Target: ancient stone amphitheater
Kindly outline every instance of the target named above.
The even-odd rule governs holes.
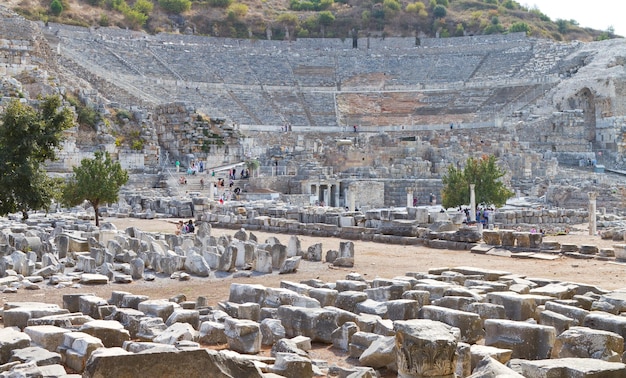
[[[587,206],[588,192],[597,192],[598,206],[622,210],[623,129],[626,119],[625,82],[626,44],[621,40],[584,44],[531,39],[521,34],[440,39],[391,38],[342,40],[252,41],[181,35],[153,35],[108,28],[85,28],[29,22],[0,6],[0,111],[10,98],[32,99],[50,93],[78,92],[80,99],[103,114],[125,109],[141,127],[142,150],[120,146],[105,123],[86,138],[77,127],[67,134],[60,161],[48,164],[51,172],[62,174],[97,149],[106,149],[133,173],[123,201],[101,212],[122,215],[197,217],[200,222],[196,234],[174,235],[93,227],[86,221],[60,214],[36,218],[22,225],[2,219],[0,279],[3,294],[38,288],[46,277],[49,285],[128,283],[151,279],[188,279],[237,272],[236,280],[256,274],[293,273],[301,261],[322,262],[321,243],[303,250],[295,234],[285,246],[273,237],[262,243],[242,228],[233,236],[212,236],[210,225],[339,237],[343,239],[462,249],[471,248],[478,253],[509,248],[557,251],[557,242],[541,243],[541,233],[504,230],[479,232],[475,226],[449,232],[448,214],[407,204],[431,204],[430,194],[441,189],[441,177],[451,163],[461,166],[467,157],[494,153],[507,172],[506,181],[522,196],[542,198],[542,207],[570,207],[495,213],[493,220],[504,227],[526,223],[580,223],[590,219],[588,212],[570,209]],[[183,296],[160,300],[115,290],[108,300],[92,294],[72,292],[63,296],[63,306],[18,301],[4,303],[0,336],[0,376],[84,377],[307,377],[320,376],[355,377],[395,376],[402,377],[625,377],[626,297],[623,291],[607,291],[589,284],[525,277],[498,270],[458,267],[366,280],[356,272],[332,283],[313,278],[299,283],[282,280],[280,289],[239,282],[231,285],[228,299],[211,308],[204,296],[190,302]],[[263,164],[252,180],[235,178],[247,198],[280,198],[281,204],[233,201],[219,206],[206,186],[254,157]],[[308,357],[313,343],[328,345],[353,359],[351,366],[331,365]],[[327,251],[324,262],[336,268],[355,266],[354,243],[342,240],[339,250]],[[174,161],[185,167],[202,160],[208,172],[186,176],[189,182],[182,187]],[[563,244],[560,251],[587,258],[596,256],[598,248]],[[144,197],[142,191],[178,193],[187,199]],[[626,245],[602,250],[623,262]],[[229,351],[206,350],[201,345],[227,345]],[[418,225],[444,224],[439,233]],[[262,346],[271,348],[271,358],[259,354]],[[482,238],[489,246],[474,245]]]
[[[494,153],[509,173],[506,179],[520,195],[545,197],[548,204],[576,208],[586,204],[586,192],[591,188],[601,192],[597,204],[609,208],[622,207],[612,176],[591,174],[590,161],[618,171],[625,163],[622,151],[626,106],[624,85],[626,45],[622,39],[591,43],[565,43],[529,38],[522,34],[433,39],[398,38],[300,39],[296,41],[242,40],[171,34],[150,35],[126,30],[33,24],[4,11],[1,52],[5,73],[32,72],[37,68],[59,73],[59,85],[81,90],[83,98],[101,109],[112,106],[132,109],[143,128],[142,137],[147,141],[143,151],[126,151],[115,146],[113,138],[99,138],[96,143],[116,153],[128,169],[146,174],[140,181],[154,187],[165,180],[159,165],[180,160],[185,167],[193,160],[204,160],[208,168],[221,167],[254,158],[260,158],[262,177],[255,185],[286,195],[310,195],[331,206],[348,206],[351,191],[360,207],[404,205],[407,191],[412,191],[420,204],[428,201],[429,193],[439,191],[441,175],[450,164],[462,165],[468,157]],[[96,147],[79,145],[70,137],[56,169],[67,170]],[[199,113],[218,123],[226,145],[206,149],[207,133],[194,121]],[[362,187],[383,187],[383,194],[373,196]],[[563,167],[588,168],[564,171]]]

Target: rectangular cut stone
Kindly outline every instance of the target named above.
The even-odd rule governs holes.
[[[24,332],[31,338],[32,342],[51,352],[56,352],[58,347],[63,344],[64,334],[72,331],[71,330],[49,325],[42,325],[38,326],[29,326],[24,329]]]
[[[554,328],[540,325],[517,321],[493,319],[489,319],[485,321],[485,345],[512,350],[512,357],[533,360],[550,358],[552,349],[555,343],[556,337],[556,332]]]

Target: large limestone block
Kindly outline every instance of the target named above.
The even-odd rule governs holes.
[[[113,320],[117,321],[124,326],[124,327],[129,333],[132,339],[136,338],[141,320],[145,317],[144,313],[135,309],[129,308],[116,308],[115,311],[105,320]]]
[[[536,317],[536,309],[538,305],[534,297],[515,293],[513,292],[493,292],[487,294],[486,298],[487,302],[503,306],[504,307],[507,319],[521,321]]]
[[[617,334],[626,339],[626,317],[623,316],[610,314],[602,312],[591,312],[585,318],[582,325],[590,328],[612,332]]]
[[[555,328],[524,322],[496,319],[490,319],[485,321],[485,345],[512,350],[512,357],[533,360],[549,358],[556,339],[556,333]]]
[[[80,312],[95,319],[101,319],[99,308],[103,306],[108,306],[108,303],[106,299],[100,297],[88,295],[85,295],[78,298]]]
[[[308,295],[313,298],[319,301],[321,307],[331,306],[335,306],[336,299],[338,295],[338,291],[333,289],[325,288],[314,288],[309,290]]]
[[[229,302],[240,303],[252,302],[253,303],[263,303],[266,293],[266,287],[262,285],[255,284],[251,284],[231,283],[229,291]]]
[[[417,318],[420,310],[419,304],[417,301],[408,299],[398,299],[394,300],[390,300],[385,302],[387,309],[387,317],[392,320],[405,320]]]
[[[139,324],[139,328],[136,335],[137,338],[144,341],[153,341],[154,338],[159,335],[167,329],[167,327],[162,319],[157,317],[144,317]]]
[[[461,331],[461,341],[473,344],[483,337],[484,333],[482,320],[478,314],[436,306],[429,305],[422,307],[420,314],[420,318],[433,320],[441,322],[460,329]]]
[[[563,315],[569,318],[576,320],[576,323],[573,325],[582,325],[585,318],[590,312],[582,308],[574,306],[567,305],[553,301],[550,301],[545,304],[545,310],[552,311]]]
[[[500,232],[496,230],[483,230],[482,234],[482,238],[485,244],[487,244],[493,246],[497,246],[501,245],[501,243]]]
[[[592,329],[584,327],[572,327],[557,337],[554,349],[554,357],[559,358],[590,358],[599,359],[611,362],[621,362],[621,358],[624,351],[624,338],[615,333],[606,331]]]
[[[211,321],[203,321],[200,327],[198,342],[204,345],[221,344],[227,343],[227,339],[225,333],[225,328],[224,323],[217,322]]]
[[[368,299],[367,293],[356,291],[340,291],[335,301],[335,306],[350,312],[355,312],[357,304],[364,301]]]
[[[281,322],[285,328],[287,337],[304,336],[310,337],[314,342],[317,341],[325,343],[332,343],[332,332],[338,327],[337,322],[337,313],[331,310],[320,308],[304,308],[292,306],[282,306],[278,308],[276,316]]]
[[[20,332],[19,328],[13,327],[9,327],[0,329],[0,364],[4,364],[10,361],[12,350],[25,348],[31,346],[31,339],[26,333]]]
[[[225,329],[225,333],[227,340],[230,349],[240,353],[253,354],[259,353],[261,349],[262,339],[262,335],[259,323],[251,320],[227,318],[224,323]]]
[[[119,355],[104,355],[96,356],[88,362],[83,377],[88,378],[127,377],[205,377],[209,376],[217,378],[243,377],[252,378],[260,378],[264,376],[251,360],[244,359],[234,352],[209,350],[205,349],[196,349],[194,350],[183,350],[175,352],[146,353]]]
[[[40,325],[38,326],[29,326],[24,329],[24,331],[31,339],[34,344],[38,345],[51,352],[56,352],[57,348],[62,345],[65,333],[71,332],[72,330],[50,325]]]
[[[459,330],[440,322],[422,319],[413,319],[415,320],[398,321],[394,323],[398,377],[409,378],[436,377],[454,378],[456,367],[456,352],[459,335]]]
[[[561,359],[556,359],[532,361],[520,361],[520,369],[524,377],[529,378],[560,377],[569,378],[569,377],[582,378],[617,378],[626,377],[626,364],[615,362],[609,362],[596,359],[572,358],[563,358]]]
[[[130,340],[130,335],[129,331],[125,329],[123,325],[117,321],[111,320],[94,320],[94,321],[86,323],[79,328],[79,331],[89,334],[100,339],[105,347],[109,348],[116,347],[121,347],[125,342]]]

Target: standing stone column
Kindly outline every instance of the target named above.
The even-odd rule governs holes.
[[[209,192],[208,197],[210,201],[214,200],[214,191],[216,183],[214,182],[215,181],[209,180],[208,186],[209,188]]]
[[[354,186],[353,188],[352,186],[348,188],[348,203],[349,211],[353,212],[356,208],[355,201],[356,198]]]
[[[414,189],[412,188],[406,188],[407,195],[406,200],[407,198],[407,207],[412,207],[413,205],[413,197]]]
[[[596,223],[596,205],[597,193],[595,192],[590,192],[588,193],[589,199],[589,204],[588,208],[589,218],[589,235],[595,235],[597,230]]]
[[[475,184],[470,184],[470,220],[476,221],[476,205],[475,188]]]

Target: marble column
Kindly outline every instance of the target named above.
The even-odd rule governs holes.
[[[348,203],[349,211],[355,211],[356,207],[355,203],[356,201],[355,189],[353,187],[349,187],[348,190]]]
[[[597,230],[596,219],[596,207],[597,193],[595,192],[590,192],[588,193],[589,199],[589,204],[588,208],[589,218],[589,235],[595,235]]]
[[[476,205],[475,188],[475,184],[470,184],[470,220],[472,221],[476,221]]]
[[[413,207],[413,197],[414,189],[412,188],[406,188],[407,195],[406,200],[407,198],[407,207]]]

